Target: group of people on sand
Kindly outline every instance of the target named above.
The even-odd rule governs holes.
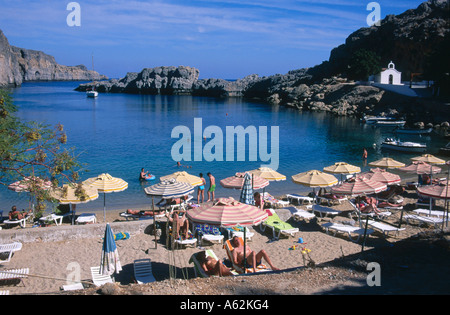
[[[210,181],[210,184],[209,188],[207,192],[208,200],[206,200],[206,202],[213,201],[215,198],[215,190],[216,186],[215,177],[209,172],[208,171],[207,176],[208,176]],[[204,177],[203,178],[203,173],[200,173],[199,176],[202,180],[202,184],[198,187],[197,195],[197,199],[198,203],[203,203],[205,198],[204,193],[206,185],[206,181]]]
[[[237,236],[235,236],[231,239],[231,243],[233,247],[232,256],[233,264],[243,267],[246,260],[247,266],[252,268],[255,273],[257,267],[261,264],[263,259],[268,263],[272,270],[276,271],[281,269],[274,266],[265,250],[261,250],[257,253],[251,249],[247,244],[245,250],[245,256],[244,253],[244,246]],[[233,275],[231,269],[224,264],[222,260],[217,260],[210,256],[207,256],[205,250],[197,254],[197,258],[206,274],[210,275],[221,276],[228,276]],[[244,262],[244,255],[246,259]]]

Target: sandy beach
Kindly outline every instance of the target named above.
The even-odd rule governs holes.
[[[122,288],[124,294],[213,294],[234,294],[239,286],[247,295],[258,291],[258,286],[263,286],[269,275],[246,277],[244,288],[242,282],[230,279],[195,279],[183,281],[187,278],[194,278],[193,265],[189,264],[189,259],[193,253],[199,252],[202,248],[189,248],[173,251],[166,249],[164,237],[158,241],[158,245],[155,249],[154,236],[143,233],[116,242],[123,270],[114,279]],[[59,294],[61,286],[66,284],[66,280],[76,270],[80,270],[80,279],[90,283],[90,267],[100,265],[102,245],[102,237],[96,237],[77,240],[64,240],[53,242],[42,242],[24,243],[22,249],[14,254],[11,261],[2,265],[0,270],[18,268],[30,268],[30,276],[17,286],[2,287],[1,290],[9,290],[9,294]],[[328,263],[347,257],[358,257],[361,252],[361,243],[352,242],[345,236],[334,236],[326,234],[320,225],[326,222],[341,222],[350,220],[348,214],[354,210],[348,201],[332,207],[342,212],[334,218],[319,218],[308,221],[295,221],[289,218],[288,210],[277,209],[277,213],[300,230],[294,236],[273,241],[271,233],[261,232],[259,227],[254,227],[255,236],[248,244],[255,252],[265,248],[276,267],[290,272],[272,276],[287,278],[303,277],[307,269],[295,270],[306,265],[300,250],[289,250],[302,237],[305,243],[305,247],[311,250],[310,255],[316,266],[324,266]],[[271,288],[268,294],[317,294],[341,285],[360,286],[361,279],[367,276],[367,272],[358,272],[354,270],[342,269],[338,272],[348,275],[341,278],[335,276],[333,281],[328,281],[335,266],[319,268],[319,274],[302,283],[302,287],[281,285],[278,280],[272,280],[279,284]],[[421,233],[435,230],[431,226],[403,225],[404,231],[384,237],[378,232],[373,233],[366,241],[365,252],[369,253],[378,248],[394,248],[396,243]],[[157,282],[149,285],[135,285],[133,275],[133,261],[142,258],[152,259],[153,272]],[[226,283],[235,288],[225,292],[214,290],[209,282],[207,289],[197,281],[219,281],[221,287]],[[404,203],[406,212],[415,208],[415,192],[406,190]],[[107,212],[107,223],[126,220],[118,214],[126,209]],[[226,252],[220,244],[204,247],[213,249],[220,259],[227,260]],[[169,261],[176,265],[177,275],[176,280],[169,280]],[[387,221],[397,224],[401,214],[400,210],[393,210]],[[103,224],[103,211],[98,211],[99,224]],[[443,201],[438,201],[437,205],[443,208]],[[19,234],[26,229],[15,228]],[[98,288],[84,291],[94,293]],[[257,281],[253,286],[252,292],[252,281]],[[115,233],[127,231],[112,231]]]

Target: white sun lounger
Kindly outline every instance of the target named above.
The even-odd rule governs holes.
[[[151,260],[147,258],[148,259],[139,259],[134,261],[134,275],[136,280],[138,284],[142,284],[149,283],[157,281],[156,280],[153,275],[152,270]]]
[[[69,291],[82,290],[84,289],[84,287],[82,283],[76,283],[72,284],[69,284],[61,286],[61,290],[65,291]]]
[[[295,194],[287,194],[286,196],[289,202],[292,204],[292,201],[295,200],[297,201],[297,204],[301,205],[306,203],[307,204],[311,204],[314,202],[314,198],[297,194],[293,193]]]
[[[92,213],[81,213],[76,220],[77,225],[78,224],[83,223],[96,223],[97,221],[96,215]]]
[[[24,219],[16,220],[5,220],[2,222],[8,225],[12,225],[19,224],[21,228],[25,228],[26,226],[26,222],[28,218],[22,218]]]
[[[310,220],[316,217],[315,214],[309,212],[305,210],[292,206],[283,208],[288,210],[292,213],[291,214],[295,221],[306,220]]]
[[[446,213],[445,211],[434,210],[420,209],[415,209],[417,210],[413,210],[413,212],[419,215],[423,215],[429,217],[436,217],[441,218],[445,217]]]
[[[70,213],[66,215],[57,215],[53,213],[46,216],[40,218],[39,220],[42,221],[52,221],[57,225],[61,225],[64,217],[70,215]]]
[[[313,205],[312,209],[313,213],[318,212],[321,218],[323,217],[327,217],[328,215],[331,217],[338,215],[341,212],[329,207],[327,207],[319,205]]]
[[[244,237],[244,231],[239,231],[235,230],[231,227],[229,228],[227,228],[228,236],[229,240],[230,239],[235,236],[239,237],[243,239]],[[252,241],[251,240],[254,235],[254,232],[251,232],[249,228],[248,227],[244,227],[246,231],[245,232],[246,240]]]
[[[339,224],[331,222],[328,222],[322,225],[328,235],[330,230],[334,232],[335,237],[338,232],[340,233],[347,234],[350,240],[354,242],[358,242],[360,238],[364,233],[365,229],[364,228],[356,227],[348,225]],[[367,235],[371,235],[374,231],[371,229],[367,229],[366,234]],[[352,238],[352,234],[357,234],[357,238],[355,239]]]
[[[384,236],[388,236],[389,232],[396,232],[397,234],[401,231],[405,230],[405,228],[398,228],[388,224],[386,224],[382,222],[372,221],[374,220],[368,220],[368,225],[369,225],[373,228],[379,230],[383,233]]]
[[[444,222],[444,219],[433,217],[427,217],[419,215],[408,214],[403,216],[403,220],[404,218],[409,225],[410,221],[419,221],[419,226],[420,226],[425,223],[428,224],[432,224],[436,228]]]
[[[12,269],[8,270],[0,271],[0,283],[4,282],[17,281],[18,281],[18,283],[22,282],[23,284],[23,278],[27,278],[29,273],[29,268],[22,268],[20,269]]]
[[[1,290],[0,293],[0,295],[9,295],[9,290]]]
[[[5,259],[4,260],[0,259],[0,263],[9,262],[14,252],[18,251],[22,249],[22,243],[18,242],[14,242],[9,244],[4,244],[0,245],[0,254],[8,255],[9,256]]]
[[[113,283],[113,280],[111,276],[109,275],[104,275],[100,273],[100,266],[94,266],[96,267],[91,267],[91,272],[92,280],[95,286],[101,286],[107,283]]]

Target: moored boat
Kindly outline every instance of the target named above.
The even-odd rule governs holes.
[[[363,116],[363,118],[361,118],[361,121],[366,123],[367,124],[375,124],[379,121],[392,121],[397,120],[393,117],[385,116]]]
[[[94,90],[90,90],[92,91],[86,91],[86,93],[87,97],[94,98],[98,96],[98,92]]]
[[[406,121],[402,120],[378,120],[380,121],[376,121],[375,124],[377,126],[398,126],[403,127],[406,123]]]
[[[405,152],[425,152],[427,148],[426,144],[417,143],[413,142],[404,142],[390,138],[386,138],[381,144],[381,149],[393,150]]]

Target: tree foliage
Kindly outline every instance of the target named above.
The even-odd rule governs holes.
[[[73,149],[65,148],[67,137],[63,126],[59,124],[53,127],[34,121],[29,122],[23,121],[16,116],[17,108],[8,92],[0,89],[0,184],[7,185],[16,181],[22,181],[27,178],[35,183],[28,189],[30,194],[37,202],[37,211],[45,210],[45,201],[53,201],[47,190],[43,190],[39,183],[44,180],[51,181],[52,186],[56,187],[65,182],[72,183],[79,179],[79,172],[81,168]],[[41,181],[33,181],[39,177]]]
[[[371,51],[364,49],[359,49],[353,53],[349,61],[347,74],[349,79],[356,80],[367,80],[370,75],[376,74],[381,71],[381,58],[375,53]]]

